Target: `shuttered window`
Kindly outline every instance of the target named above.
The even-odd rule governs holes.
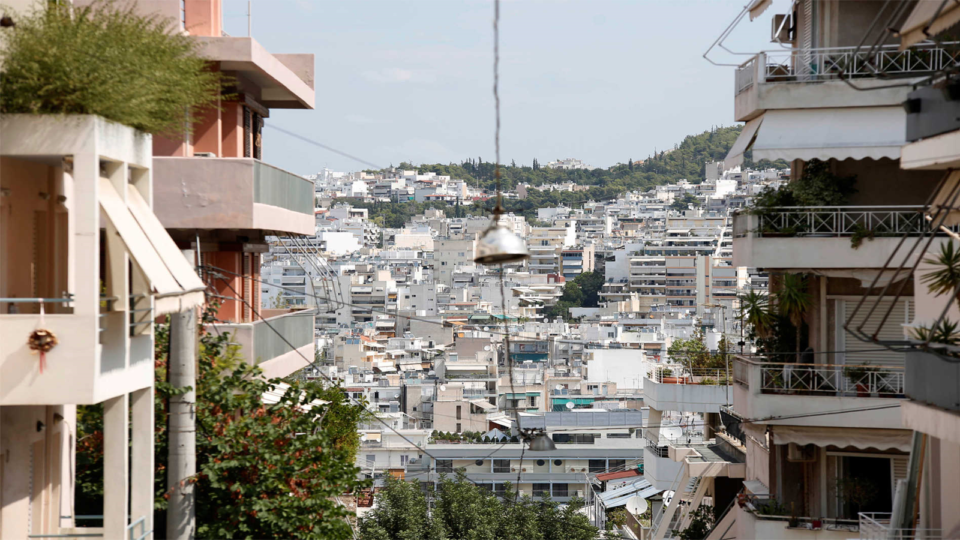
[[[877,339],[882,342],[902,341],[906,338],[903,325],[909,323],[913,311],[912,300],[899,300],[884,321],[884,317],[890,308],[892,300],[881,300],[875,309],[872,309],[876,301],[871,297],[857,311],[858,300],[847,299],[837,300],[837,313],[842,315],[837,320],[837,351],[845,351],[837,357],[843,359],[839,363],[850,365],[875,365],[904,366],[904,353],[891,351],[880,345],[864,341],[844,328],[844,322],[852,329],[860,328],[861,332],[869,336],[876,334]]]
[[[897,480],[907,480],[909,456],[899,456],[891,458],[892,474],[891,473],[892,483],[892,493],[895,493]]]

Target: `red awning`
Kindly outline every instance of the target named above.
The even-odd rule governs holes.
[[[630,470],[616,472],[597,474],[596,476],[597,480],[602,481],[608,481],[637,476],[641,476],[640,472],[636,469],[632,469]]]

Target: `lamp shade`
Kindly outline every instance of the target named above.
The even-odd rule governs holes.
[[[529,450],[534,452],[539,451],[545,451],[556,450],[555,442],[544,433],[539,433],[532,438],[529,442]]]
[[[488,229],[479,240],[475,262],[481,264],[503,264],[523,261],[529,257],[525,242],[518,236],[511,231],[498,225]]]

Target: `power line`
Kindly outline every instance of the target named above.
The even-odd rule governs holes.
[[[293,132],[268,124],[264,126],[270,128],[302,141],[335,153],[371,167],[377,170],[382,170],[386,168],[378,165],[342,151],[325,144],[313,140]]]

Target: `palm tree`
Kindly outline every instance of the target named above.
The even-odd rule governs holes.
[[[940,253],[934,258],[927,259],[923,262],[937,268],[937,269],[920,277],[922,282],[926,284],[930,292],[938,296],[945,294],[954,294],[960,301],[960,249],[956,249],[952,240],[941,245]]]
[[[800,363],[801,331],[804,316],[811,306],[812,298],[807,289],[807,281],[805,276],[801,274],[783,274],[777,294],[777,302],[781,315],[785,316],[796,329],[796,347],[797,363]]]
[[[767,295],[751,290],[750,292],[740,297],[741,323],[752,326],[757,336],[763,339],[767,338],[771,333],[774,322],[773,315],[770,310],[769,300]]]

